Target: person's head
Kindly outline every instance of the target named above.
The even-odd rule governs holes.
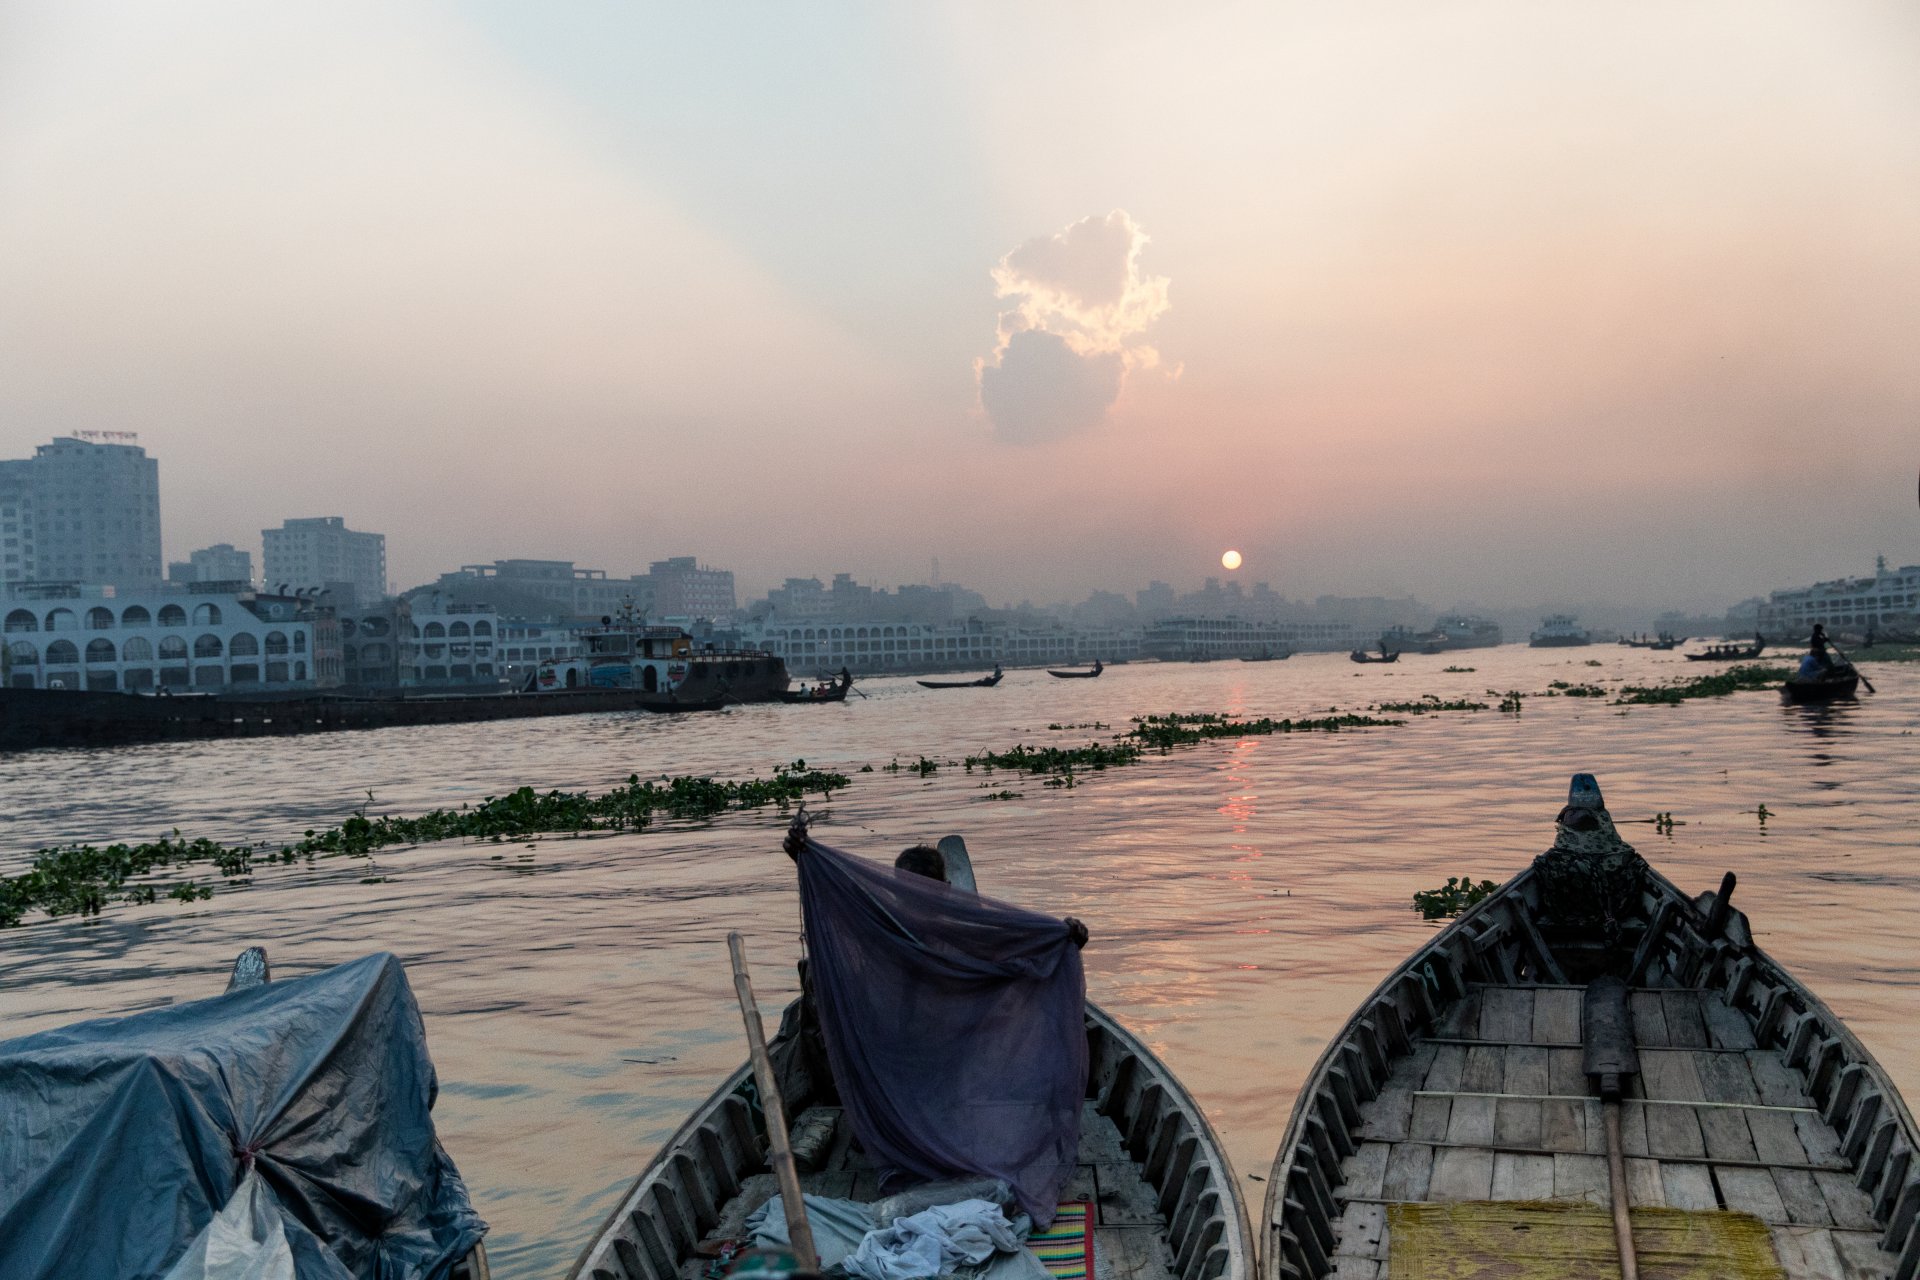
[[[934,847],[922,844],[908,847],[895,859],[895,868],[942,882],[947,880],[944,856]]]

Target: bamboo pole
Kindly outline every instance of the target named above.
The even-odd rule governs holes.
[[[769,1139],[769,1159],[779,1185],[791,1243],[802,1271],[818,1272],[818,1257],[807,1216],[797,1168],[789,1143],[789,1132],[783,1104],[764,1036],[764,1026],[751,985],[741,934],[736,931],[727,934],[736,995],[740,1006]]]
[[[1628,1187],[1625,1171],[1621,1122],[1621,1104],[1617,1096],[1604,1102],[1604,1115],[1608,1155],[1611,1209],[1617,1249],[1623,1280],[1638,1280],[1637,1258],[1631,1226]]]

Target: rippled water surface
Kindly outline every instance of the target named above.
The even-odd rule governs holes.
[[[1904,1088],[1920,1085],[1920,871],[1915,864],[1920,666],[1869,666],[1879,695],[1825,710],[1792,708],[1770,692],[1628,710],[1597,699],[1528,698],[1518,717],[1493,710],[1412,717],[1402,728],[1205,743],[1058,789],[944,765],[929,778],[881,769],[893,758],[953,761],[980,749],[1089,740],[1136,714],[1214,710],[1295,717],[1426,695],[1485,697],[1486,689],[1544,692],[1554,679],[1607,685],[1702,673],[1674,655],[1610,648],[1538,651],[1512,646],[1360,668],[1341,655],[1305,655],[1283,662],[1116,666],[1095,682],[1013,671],[998,689],[926,692],[907,680],[872,680],[845,706],[759,706],[685,719],[616,715],[0,758],[0,867],[53,840],[150,837],[176,826],[189,835],[280,840],[341,819],[373,793],[374,812],[405,813],[477,799],[513,786],[601,788],[635,773],[752,777],[798,757],[856,775],[832,803],[822,839],[876,858],[953,831],[966,834],[986,892],[1089,923],[1089,990],[1142,1035],[1187,1084],[1223,1135],[1254,1207],[1300,1079],[1367,990],[1429,932],[1407,901],[1452,873],[1504,879],[1545,848],[1571,771],[1597,772],[1624,834],[1685,889],[1709,888],[1730,867],[1761,942],[1846,1017]],[[0,1035],[216,993],[237,950],[263,942],[284,976],[387,948],[406,960],[442,1080],[439,1129],[488,1221],[495,1273],[507,1280],[561,1273],[625,1187],[693,1106],[744,1056],[723,941],[729,928],[746,933],[763,1005],[774,1009],[792,993],[799,916],[791,866],[778,849],[783,816],[769,809],[617,836],[430,847],[260,871],[254,884],[188,907],[167,903],[0,932]],[[1659,810],[1682,822],[1668,835],[1626,823]]]

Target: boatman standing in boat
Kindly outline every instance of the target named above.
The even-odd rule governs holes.
[[[1810,641],[1810,651],[1801,659],[1797,676],[1803,680],[1820,680],[1830,675],[1836,666],[1829,651],[1829,645],[1823,624],[1815,623]]]

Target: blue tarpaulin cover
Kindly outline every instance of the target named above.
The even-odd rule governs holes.
[[[813,990],[830,1065],[853,1131],[877,1168],[925,1180],[980,1175],[1005,1180],[1036,1224],[1053,1218],[1060,1191],[1075,1167],[1088,1068],[1084,978],[1079,953],[1063,921],[947,886],[938,881],[855,858],[808,839],[797,859]]]
[[[485,1233],[457,1171],[436,1142],[430,1111],[438,1089],[419,1012],[398,959],[378,953],[322,972],[125,1017],[99,1020],[0,1043],[0,1269],[9,1280],[125,1280],[163,1276],[234,1193],[250,1166],[266,1184],[301,1280],[402,1280],[446,1276]]]

